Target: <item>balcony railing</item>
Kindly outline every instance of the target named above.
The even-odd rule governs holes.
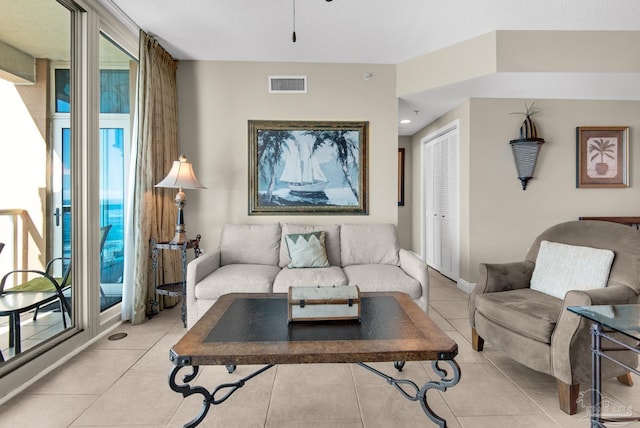
[[[45,241],[33,222],[27,210],[15,208],[16,209],[0,209],[0,221],[4,218],[9,218],[8,222],[2,221],[2,229],[0,229],[0,241],[4,241],[5,246],[4,255],[6,255],[7,250],[11,250],[11,266],[9,270],[25,270],[29,268],[29,257],[30,251],[29,246],[31,241],[35,245],[39,254],[46,255]],[[20,280],[23,282],[27,280],[27,273],[22,273]],[[8,230],[5,227],[6,223],[10,223]]]

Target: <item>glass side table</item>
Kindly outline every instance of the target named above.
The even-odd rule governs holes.
[[[591,328],[592,346],[592,377],[591,400],[591,428],[605,427],[604,422],[615,422],[636,421],[640,420],[640,416],[619,415],[621,416],[602,418],[601,371],[602,357],[640,376],[640,371],[635,367],[631,367],[614,358],[613,354],[608,354],[604,352],[628,350],[640,354],[640,347],[637,342],[640,341],[640,304],[622,305],[569,306],[567,310],[594,322]],[[618,337],[614,337],[611,333],[621,333],[636,342],[634,346],[624,342]],[[615,348],[603,348],[602,343],[603,338],[616,345]]]
[[[186,329],[186,286],[187,264],[187,253],[189,249],[193,249],[195,258],[198,258],[201,253],[199,243],[202,235],[198,234],[195,239],[188,239],[183,243],[158,242],[153,239],[150,240],[151,250],[152,265],[154,280],[154,287],[157,295],[165,295],[175,297],[182,296],[181,319]],[[162,250],[177,251],[181,251],[182,281],[171,283],[158,284],[159,255]],[[158,301],[154,299],[151,303],[153,307],[158,305]],[[151,313],[153,314],[157,313],[157,309]]]

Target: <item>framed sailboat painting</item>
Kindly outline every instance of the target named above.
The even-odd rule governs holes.
[[[349,214],[368,215],[367,196],[367,166],[368,122],[281,121],[258,121],[250,120],[248,124],[249,144],[249,215],[276,214]]]

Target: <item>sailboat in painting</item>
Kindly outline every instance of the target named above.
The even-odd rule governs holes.
[[[280,181],[286,182],[291,194],[315,197],[326,197],[324,190],[328,186],[329,182],[323,172],[317,159],[313,154],[311,148],[311,144],[303,139],[303,141],[295,140],[288,140],[288,155]]]

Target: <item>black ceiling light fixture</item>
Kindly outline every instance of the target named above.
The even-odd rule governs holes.
[[[295,43],[297,38],[296,37],[295,25],[296,17],[296,10],[295,6],[296,4],[296,0],[293,0],[293,25],[292,42]]]
[[[297,41],[296,30],[295,31],[296,13],[296,0],[292,0],[293,4],[293,23],[292,42],[294,43]],[[331,0],[325,0],[328,3],[333,1]]]

